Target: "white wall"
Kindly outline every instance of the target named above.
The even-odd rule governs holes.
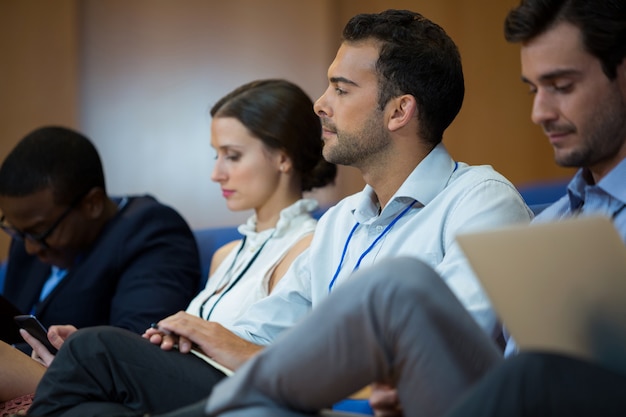
[[[327,67],[334,56],[340,35],[326,16],[332,15],[332,1],[250,0],[207,1],[203,0],[87,0],[81,3],[80,90],[80,127],[95,142],[103,159],[110,194],[149,192],[178,209],[193,227],[237,224],[251,213],[232,213],[226,208],[218,186],[210,181],[214,155],[209,143],[209,109],[217,99],[239,85],[257,78],[282,77],[299,84],[315,100],[325,89]],[[331,190],[319,196],[325,205],[337,198]]]

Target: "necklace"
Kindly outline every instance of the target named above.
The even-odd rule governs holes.
[[[208,312],[205,319],[209,320],[210,316],[217,305],[225,295],[225,294],[229,292],[246,273],[255,261],[267,243],[273,237],[274,231],[273,233],[266,239],[240,273],[234,279],[230,280],[231,271],[236,264],[239,257],[245,246],[247,237],[244,237],[231,264],[225,273],[223,277],[229,277],[229,280],[223,285],[219,285],[218,288],[203,301],[199,308],[199,316],[204,319],[204,309],[207,302],[215,295],[219,294],[218,298]]]

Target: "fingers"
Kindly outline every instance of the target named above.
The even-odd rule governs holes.
[[[157,330],[152,328],[147,328],[141,336],[144,338],[149,339],[154,335],[159,334]]]
[[[142,336],[147,339],[153,344],[160,345],[161,349],[166,350],[170,350],[174,348],[179,342],[179,337],[167,330],[161,328],[157,323],[153,323],[150,328],[146,329]]]
[[[377,417],[395,417],[402,416],[402,410],[397,393],[397,390],[388,384],[380,383],[373,383],[370,398],[370,405],[374,411],[374,415]]]
[[[24,340],[31,346],[32,350],[31,357],[38,362],[47,367],[49,366],[54,359],[54,355],[47,350],[45,346],[24,329],[19,329],[20,333]]]
[[[163,342],[163,336],[161,333],[155,332],[149,332],[151,333],[146,332],[141,336],[149,340],[152,344],[159,345]]]
[[[185,312],[181,311],[158,322],[158,329],[165,333],[169,332],[174,333],[179,335],[184,334],[186,329],[190,327],[190,322],[194,322],[194,319],[202,320],[203,322],[206,321],[197,317],[189,314]]]
[[[65,340],[72,334],[77,331],[77,327],[70,325],[52,325],[48,331],[47,336],[53,346],[60,349]]]
[[[190,340],[194,339],[194,335],[200,332],[199,330],[207,326],[207,321],[196,316],[191,315],[185,312],[180,312],[158,322],[158,330],[166,334],[172,334],[178,337],[184,337]]]
[[[187,353],[207,341],[203,338],[213,333],[209,330],[213,328],[214,324],[196,316],[181,311],[158,322],[144,332],[144,336],[155,344],[160,344],[163,349],[171,349],[177,347],[181,353]]]
[[[178,336],[174,334],[164,334],[161,336],[162,340],[160,345],[162,350],[170,350],[174,348],[178,345],[179,345],[179,336]]]
[[[64,340],[66,339],[72,334],[77,331],[76,327],[72,325],[52,325],[49,329],[49,335],[51,331],[52,332],[53,332],[57,335]]]
[[[183,336],[179,337],[178,345],[179,351],[182,353],[187,353],[191,351],[192,347],[193,346],[191,341],[187,338]]]

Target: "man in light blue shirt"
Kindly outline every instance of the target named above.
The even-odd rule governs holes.
[[[555,159],[560,165],[581,167],[568,186],[567,195],[541,213],[534,222],[546,222],[574,216],[601,214],[611,219],[622,240],[626,239],[626,3],[607,0],[586,1],[582,0],[525,0],[507,16],[505,35],[510,42],[521,42],[522,78],[530,87],[535,96],[532,115],[533,121],[543,128],[555,151]],[[626,376],[591,362],[549,352],[513,352],[509,349],[511,357],[484,378],[450,413],[450,417],[529,416],[559,415],[576,416],[622,416],[626,414]]]

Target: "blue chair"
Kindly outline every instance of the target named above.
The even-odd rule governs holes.
[[[200,290],[205,287],[208,277],[211,262],[213,255],[218,248],[232,241],[237,240],[242,238],[242,236],[238,231],[236,226],[229,226],[231,227],[208,228],[198,229],[193,232],[199,250],[202,276],[201,275]]]
[[[338,412],[342,412],[353,413],[357,415],[368,416],[373,416],[375,411],[371,408],[367,399],[354,399],[348,398],[337,403],[333,405],[332,410]]]
[[[6,273],[7,266],[7,262],[5,261],[1,262],[0,263],[0,294],[3,294],[4,284]]]
[[[518,186],[518,190],[526,203],[533,211],[536,214],[565,195],[567,191],[567,186],[570,180],[568,179],[559,179],[555,180],[550,180],[534,182]]]

